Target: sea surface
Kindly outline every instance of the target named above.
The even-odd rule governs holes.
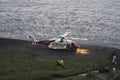
[[[86,38],[89,40],[87,41],[75,40],[80,44],[86,44],[103,46],[110,47],[120,48],[120,0],[0,0],[0,38],[20,39],[21,40],[31,40],[28,35],[33,35],[37,39],[42,40],[57,37],[67,31],[71,31],[70,37],[75,37]]]

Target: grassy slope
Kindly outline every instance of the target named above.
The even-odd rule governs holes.
[[[119,74],[112,79],[114,80],[120,80],[120,74]]]
[[[76,76],[74,77],[70,77],[64,78],[54,79],[57,80],[102,80],[96,76],[92,77],[84,77],[80,76]]]
[[[0,80],[38,80],[45,79],[49,80],[51,79],[53,80],[54,76],[52,78],[51,75],[57,74],[63,77],[68,76],[79,73],[85,72],[95,68],[100,68],[107,65],[108,63],[108,57],[103,56],[105,57],[100,56],[95,58],[79,59],[72,58],[74,59],[68,58],[64,58],[65,63],[65,67],[64,69],[60,67],[56,66],[56,59],[52,58],[47,58],[35,57],[25,54],[17,52],[10,51],[1,49],[0,52]],[[82,80],[93,80],[85,77],[81,77],[75,76],[73,77],[61,78],[57,78],[63,80],[65,79],[66,80],[70,79],[71,80],[75,79]]]

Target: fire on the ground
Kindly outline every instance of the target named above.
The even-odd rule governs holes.
[[[77,48],[76,51],[77,54],[89,54],[89,50],[87,49],[83,49]]]

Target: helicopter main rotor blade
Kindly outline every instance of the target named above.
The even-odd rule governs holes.
[[[68,36],[71,32],[66,32],[62,35],[60,35],[60,37],[64,37]]]
[[[71,38],[69,39],[76,40],[85,40],[85,41],[89,39],[86,38]]]

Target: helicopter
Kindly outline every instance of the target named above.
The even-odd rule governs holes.
[[[33,38],[32,45],[35,46],[39,44],[42,44],[48,46],[48,48],[53,49],[57,50],[55,49],[59,50],[63,49],[61,50],[69,49],[75,51],[78,49],[80,49],[80,46],[74,41],[72,40],[87,40],[87,38],[71,38],[67,36],[71,33],[69,32],[65,32],[64,34],[59,36],[58,38],[54,38],[46,40],[41,40],[43,41],[39,40],[37,40],[34,38],[35,37],[31,35],[29,36],[32,40]]]

